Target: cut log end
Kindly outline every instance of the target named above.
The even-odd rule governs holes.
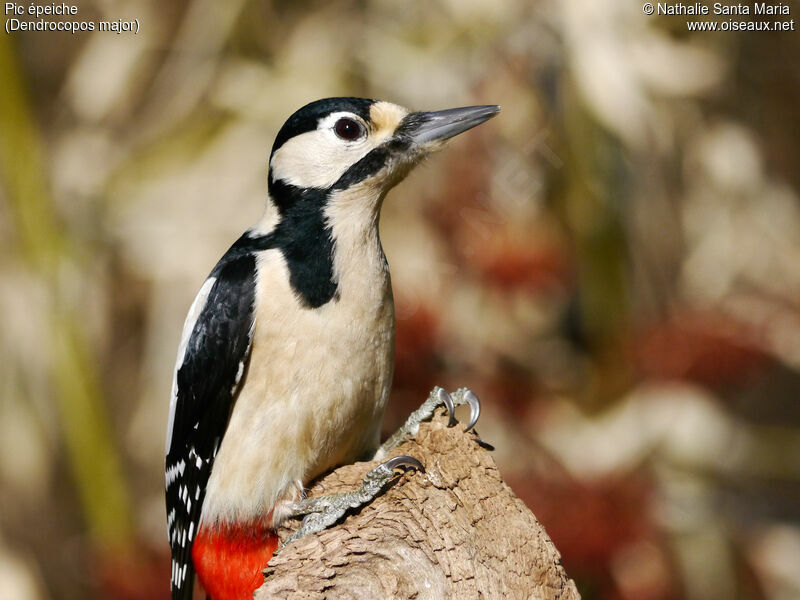
[[[327,530],[303,538],[283,548],[265,569],[265,582],[254,596],[256,600],[280,599],[305,600],[329,598],[360,600],[384,598],[425,600],[456,599],[579,599],[574,582],[565,574],[559,553],[536,518],[504,482],[490,454],[476,441],[473,433],[463,433],[459,427],[446,428],[446,418],[440,415],[431,422],[422,425],[417,436],[398,447],[394,454],[406,454],[419,459],[425,466],[425,473],[410,471],[402,475],[371,503],[347,516],[344,521]],[[311,497],[356,489],[365,473],[379,463],[359,463],[339,468],[316,483],[308,492]],[[280,532],[282,540],[299,526],[296,520]]]

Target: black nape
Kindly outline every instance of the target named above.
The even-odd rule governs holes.
[[[271,190],[271,195],[278,208],[280,219],[271,232],[261,235],[251,231],[246,233],[235,242],[226,255],[229,259],[267,249],[279,249],[283,255],[288,267],[290,285],[307,308],[317,308],[338,298],[338,284],[335,280],[333,262],[335,243],[331,227],[327,224],[324,213],[328,191],[314,188],[299,188],[278,180],[280,194]]]

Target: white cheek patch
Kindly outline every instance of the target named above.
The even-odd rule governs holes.
[[[346,117],[361,120],[349,113],[343,112],[332,114],[322,120],[316,130],[306,132],[288,140],[274,153],[270,164],[273,177],[302,188],[312,187],[326,189],[332,185],[355,163],[375,147],[376,141],[369,136],[360,140],[349,142],[340,139],[333,131],[334,124],[339,118]]]
[[[276,151],[270,163],[273,177],[302,188],[327,188],[334,184],[349,167],[369,150],[366,144],[353,143],[349,148],[339,141],[330,139],[332,132],[316,130],[304,133],[289,140]]]

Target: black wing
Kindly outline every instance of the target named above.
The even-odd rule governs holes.
[[[225,432],[238,389],[238,385],[247,363],[254,322],[256,262],[254,254],[241,251],[241,239],[223,257],[212,272],[190,311],[184,331],[185,352],[178,357],[167,437],[166,470],[166,503],[169,541],[172,555],[171,587],[173,600],[191,600],[194,576],[191,554],[192,543],[197,532],[206,486],[218,447]],[[197,317],[192,324],[193,311]]]

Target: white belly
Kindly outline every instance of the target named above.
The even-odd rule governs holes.
[[[294,500],[307,482],[332,467],[362,458],[378,447],[382,417],[391,385],[394,337],[394,319],[390,280],[381,253],[373,257],[363,256],[365,262],[357,272],[340,274],[340,297],[317,309],[302,308],[288,282],[288,271],[278,250],[267,250],[259,256],[258,306],[249,366],[211,473],[203,506],[204,524],[248,521],[265,517],[275,507],[275,520],[280,520],[281,506]]]

